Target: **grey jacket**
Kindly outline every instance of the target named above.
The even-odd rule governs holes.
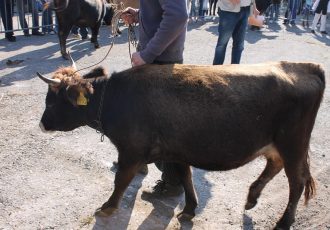
[[[188,16],[186,0],[140,0],[139,19],[139,48],[140,54],[143,60],[148,63],[151,63],[155,61],[164,62],[175,62],[183,60],[184,43],[186,34]]]

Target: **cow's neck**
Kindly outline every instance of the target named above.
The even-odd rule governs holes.
[[[104,102],[102,105],[102,96],[103,98],[103,103],[105,100],[105,96],[108,86],[108,80],[104,80],[100,81],[97,81],[93,82],[94,93],[90,96],[88,105],[87,116],[87,125],[101,132],[104,130],[102,130],[101,115],[99,114],[102,114],[104,107]]]

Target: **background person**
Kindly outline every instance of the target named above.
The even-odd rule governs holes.
[[[32,16],[32,24],[33,28],[32,31],[32,35],[34,35],[41,36],[45,34],[39,31],[39,15],[38,6],[36,0],[28,0],[28,5],[31,10]],[[19,17],[20,24],[23,30],[25,36],[30,36],[28,27],[29,27],[25,17],[25,7],[24,0],[16,0],[17,8],[18,13]]]
[[[219,22],[218,31],[219,33],[214,56],[213,65],[221,65],[224,63],[227,45],[232,36],[233,42],[231,61],[231,64],[239,64],[240,62],[242,52],[244,49],[244,41],[248,22],[248,18],[251,12],[251,4],[252,6],[253,14],[257,15],[260,13],[256,8],[253,0],[219,0],[218,3],[220,8],[219,15]]]
[[[5,37],[8,41],[13,42],[17,41],[16,40],[16,36],[15,38],[13,31],[12,33],[13,28],[12,13],[12,6],[13,8],[12,1],[10,0],[0,0],[0,8],[1,16],[5,31],[12,31],[10,32],[5,32]]]
[[[316,27],[319,20],[320,20],[320,33],[324,34],[328,34],[327,33],[325,29],[326,29],[327,8],[328,6],[329,0],[320,0],[318,6],[316,7],[315,14],[312,25],[311,32],[314,33],[315,33]]]

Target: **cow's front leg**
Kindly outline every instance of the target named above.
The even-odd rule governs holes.
[[[182,212],[177,215],[178,218],[182,220],[191,219],[195,216],[195,210],[197,206],[197,200],[196,195],[192,181],[192,175],[190,166],[185,164],[177,164],[179,175],[185,191],[185,206]]]
[[[100,24],[95,25],[97,26],[91,27],[92,35],[91,39],[91,43],[94,43],[94,46],[96,49],[100,47],[100,46],[97,39],[98,34],[100,26]]]
[[[98,216],[107,216],[111,215],[114,211],[118,209],[120,201],[122,197],[125,190],[138,171],[142,164],[140,163],[130,163],[129,165],[125,163],[119,161],[118,164],[118,170],[116,173],[115,180],[114,185],[115,183],[115,188],[111,196],[108,201],[103,204],[100,208],[96,210],[95,215]]]
[[[61,54],[64,59],[69,60],[69,56],[67,52],[66,51],[66,41],[70,32],[72,25],[59,25],[59,31],[58,35],[60,43]]]

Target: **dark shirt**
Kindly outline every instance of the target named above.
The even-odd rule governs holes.
[[[179,62],[183,60],[184,43],[186,34],[188,16],[186,0],[140,0],[139,21],[139,46],[140,54],[143,60],[148,63],[151,63],[155,61],[166,62]]]

